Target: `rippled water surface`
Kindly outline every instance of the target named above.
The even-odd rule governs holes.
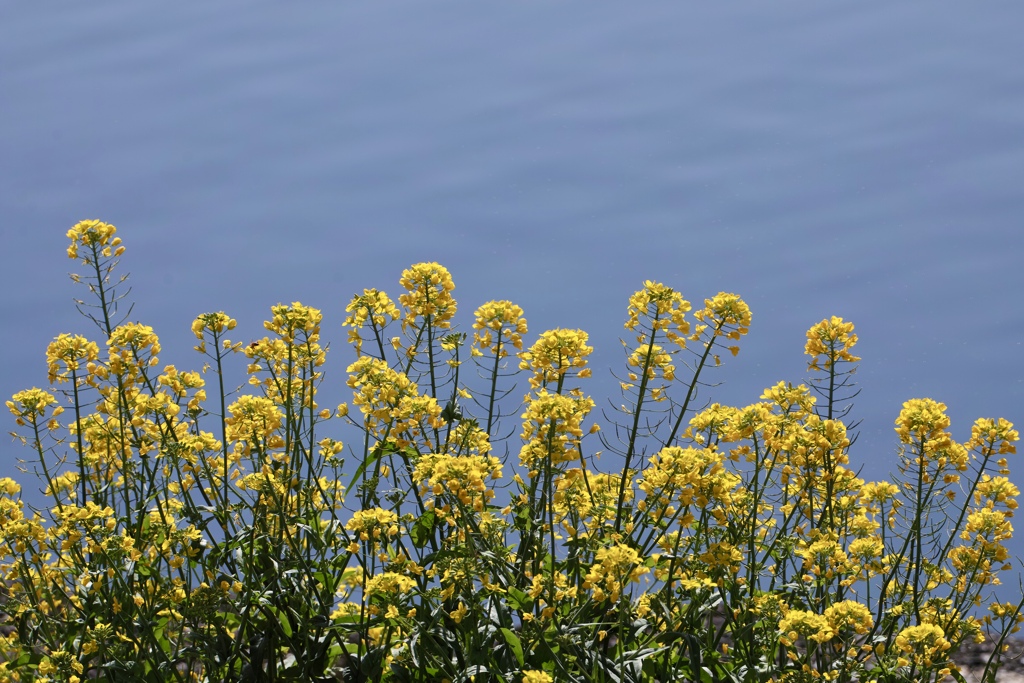
[[[325,334],[334,341],[330,394],[341,401],[348,353],[340,327],[346,300],[366,286],[395,290],[401,269],[416,261],[440,261],[452,271],[465,314],[488,299],[511,298],[525,307],[532,333],[556,326],[585,328],[596,347],[594,397],[616,401],[616,382],[600,368],[621,366],[620,336],[627,296],[649,278],[674,285],[695,303],[722,290],[743,294],[755,313],[743,351],[712,379],[725,383],[703,396],[740,405],[755,401],[765,385],[804,378],[803,337],[808,326],[833,313],[854,321],[860,335],[861,437],[852,454],[870,476],[883,476],[895,462],[892,421],[906,398],[928,396],[949,404],[955,437],[965,439],[976,416],[1002,416],[1022,424],[1024,196],[1024,4],[1010,2],[544,3],[294,3],[227,0],[215,3],[7,3],[0,11],[0,196],[4,252],[0,387],[4,394],[45,382],[44,345],[61,331],[92,332],[74,311],[64,231],[83,217],[115,223],[126,243],[136,317],[158,329],[169,362],[196,367],[188,325],[197,313],[225,309],[240,321],[241,336],[259,337],[270,305],[298,300],[325,309]],[[23,452],[8,444],[0,455],[6,472]]]

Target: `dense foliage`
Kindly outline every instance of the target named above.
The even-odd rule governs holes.
[[[895,422],[900,466],[892,481],[865,482],[850,463],[854,325],[833,316],[807,331],[810,384],[777,383],[750,405],[735,408],[706,401],[701,375],[738,351],[752,316],[739,296],[720,292],[697,309],[666,285],[648,281],[627,303],[620,405],[599,414],[586,390],[591,347],[583,330],[549,329],[527,347],[524,311],[509,301],[491,301],[475,310],[471,335],[458,331],[452,277],[439,263],[418,263],[402,273],[398,300],[368,289],[352,298],[344,324],[356,354],[346,373],[352,401],[330,409],[317,404],[326,358],[319,311],[299,303],[273,306],[265,337],[247,344],[230,338],[237,322],[225,313],[200,314],[192,328],[206,363],[199,372],[159,364],[160,342],[150,326],[123,320],[124,278],[115,272],[124,247],[109,224],[84,220],[69,231],[69,255],[87,270],[73,279],[90,290],[78,307],[99,326],[101,343],[62,333],[46,349],[51,391],[29,388],[7,402],[49,500],[45,509],[32,510],[15,479],[0,478],[0,595],[6,622],[0,642],[0,681],[646,681],[931,681],[959,675],[950,657],[964,642],[997,641],[987,674],[995,675],[1004,641],[1021,620],[1021,605],[995,601],[992,589],[1010,566],[1006,545],[1019,491],[1006,476],[1018,434],[1005,419],[978,419],[965,443],[953,439],[943,404],[925,398],[907,401]],[[249,387],[224,387],[231,363],[245,363]]]

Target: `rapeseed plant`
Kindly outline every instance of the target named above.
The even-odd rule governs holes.
[[[776,383],[748,406],[723,406],[704,397],[705,375],[739,349],[751,323],[751,310],[737,294],[718,293],[697,310],[673,288],[649,280],[628,300],[619,408],[597,419],[586,386],[593,348],[586,331],[546,330],[528,347],[525,312],[509,300],[486,302],[473,312],[472,339],[459,331],[453,277],[440,263],[419,263],[402,272],[398,299],[373,288],[351,297],[343,324],[355,353],[345,381],[353,398],[331,410],[318,403],[327,360],[321,311],[298,302],[272,306],[263,337],[246,345],[230,338],[239,324],[224,311],[200,314],[191,327],[205,364],[199,372],[160,365],[161,342],[152,327],[126,320],[125,276],[116,272],[125,248],[112,225],[93,220],[72,227],[68,253],[87,273],[72,276],[93,298],[76,304],[98,327],[99,338],[61,334],[45,350],[49,389],[28,388],[6,402],[32,471],[41,478],[48,506],[37,511],[23,500],[20,482],[0,477],[0,598],[7,625],[0,638],[0,681],[500,681],[512,683],[567,681],[937,681],[960,675],[951,656],[966,642],[995,642],[985,675],[998,671],[1008,637],[1020,628],[1022,603],[998,601],[995,590],[1013,566],[1006,546],[1020,491],[1008,476],[1019,433],[1004,418],[979,418],[965,442],[955,440],[944,404],[924,397],[907,401],[895,422],[899,470],[893,481],[864,482],[851,462],[856,335],[851,321],[828,317],[807,330],[808,381]],[[237,390],[224,385],[232,364],[245,369],[247,383]],[[621,468],[601,471],[597,447],[617,458]],[[479,372],[468,380],[462,367],[469,359]]]

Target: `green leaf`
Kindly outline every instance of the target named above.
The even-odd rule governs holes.
[[[509,608],[516,610],[527,610],[531,608],[533,602],[531,597],[525,592],[513,586],[509,586],[507,590],[507,600]]]
[[[509,628],[501,628],[500,630],[507,644],[511,647],[516,658],[517,662],[521,668],[524,664],[524,656],[522,644],[518,636]]]
[[[433,535],[436,524],[436,514],[432,511],[427,511],[417,519],[410,531],[410,535],[416,548],[421,548],[425,547],[428,541]]]

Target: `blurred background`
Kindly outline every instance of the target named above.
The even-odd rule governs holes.
[[[154,326],[164,344],[163,361],[198,369],[189,325],[198,313],[223,310],[239,320],[238,340],[259,339],[271,305],[296,301],[324,309],[324,337],[331,342],[324,405],[347,399],[344,369],[353,357],[340,326],[351,295],[371,286],[397,293],[401,270],[418,261],[439,261],[454,274],[464,331],[481,302],[507,297],[524,307],[533,339],[551,327],[583,327],[596,348],[588,388],[601,406],[620,398],[611,370],[624,367],[619,342],[628,296],[650,278],[674,286],[696,305],[722,290],[742,294],[753,310],[753,325],[739,356],[705,379],[723,383],[701,397],[745,406],[776,381],[805,378],[804,331],[820,319],[837,314],[857,325],[860,394],[852,417],[863,420],[851,460],[870,478],[886,477],[895,464],[894,419],[907,398],[930,397],[948,404],[955,438],[965,440],[974,418],[1003,416],[1021,426],[1024,391],[1024,267],[1024,40],[1024,5],[1007,1],[915,4],[869,1],[746,3],[469,2],[293,3],[222,0],[216,3],[6,3],[0,10],[0,201],[3,244],[0,393],[46,384],[45,347],[60,332],[97,333],[72,304],[86,293],[69,282],[65,231],[82,218],[115,223],[127,248],[121,271],[131,273],[133,319]],[[9,440],[0,448],[0,474],[11,475],[26,452]],[[1024,481],[1019,457],[1011,462],[1016,482]]]

